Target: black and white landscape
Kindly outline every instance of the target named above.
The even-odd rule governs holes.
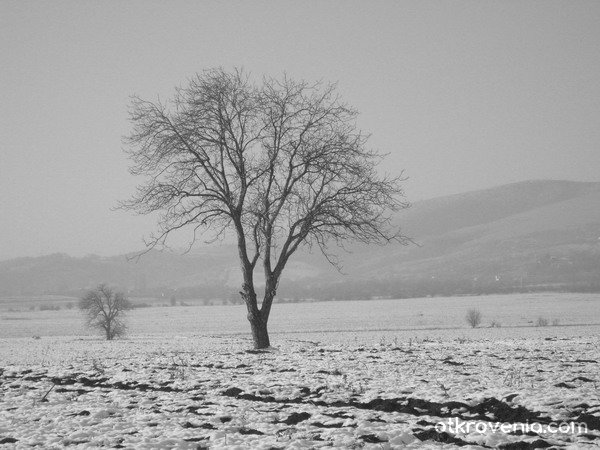
[[[26,286],[30,292],[6,291],[2,301],[2,375],[4,403],[12,421],[2,430],[4,442],[29,446],[216,447],[272,448],[311,447],[435,448],[440,445],[541,449],[544,445],[587,447],[600,437],[598,375],[600,319],[597,282],[600,227],[599,208],[587,208],[600,200],[597,183],[528,182],[417,203],[406,217],[407,228],[427,230],[414,248],[357,248],[344,256],[346,276],[324,265],[316,255],[302,254],[289,272],[289,289],[306,288],[277,302],[270,325],[274,349],[253,351],[243,306],[230,294],[236,284],[234,246],[209,247],[188,254],[160,253],[146,255],[136,264],[122,256],[73,258],[64,255],[8,260],[2,264],[3,287]],[[106,342],[89,334],[76,307],[77,295],[103,279],[131,290],[131,301],[141,307],[127,313],[129,333],[126,339]],[[494,432],[444,433],[434,426],[452,419],[518,424],[559,422],[585,424],[585,432],[551,433]],[[399,298],[391,289],[401,289],[411,282],[425,291],[421,298]],[[380,295],[390,300],[340,301],[346,298],[361,298],[359,293],[344,290],[343,279],[357,290],[363,285],[366,299]],[[483,315],[477,328],[470,328],[464,316],[473,307]],[[458,297],[444,297],[445,289],[467,289]],[[339,301],[323,302],[314,291],[333,296]],[[486,214],[481,209],[495,202]]]
[[[0,139],[0,449],[115,448],[140,449],[393,449],[412,448],[589,449],[600,447],[600,6],[595,1],[458,2],[333,0],[325,2],[150,1],[106,2],[7,0],[0,4]]]

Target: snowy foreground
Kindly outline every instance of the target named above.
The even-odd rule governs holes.
[[[424,448],[566,448],[594,448],[600,445],[600,328],[594,327],[554,335],[510,336],[510,330],[490,338],[394,338],[393,334],[369,340],[360,334],[307,336],[301,335],[273,337],[278,348],[265,352],[252,352],[246,336],[135,335],[121,341],[107,342],[88,337],[1,338],[0,344],[0,447],[13,448],[80,448],[101,447],[124,448]],[[549,423],[583,423],[588,430],[574,429],[561,433],[549,432]],[[442,425],[471,422],[471,429],[444,429]],[[497,421],[505,425],[505,431],[491,429]]]

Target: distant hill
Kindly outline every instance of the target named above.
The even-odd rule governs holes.
[[[418,202],[395,218],[407,235],[414,239],[416,245],[354,246],[338,252],[343,274],[332,268],[320,253],[301,252],[290,262],[279,290],[280,298],[356,298],[470,294],[539,290],[569,290],[600,291],[600,183],[557,181],[529,181]],[[128,261],[126,256],[73,258],[62,254],[33,258],[21,258],[0,262],[0,296],[55,294],[74,295],[101,282],[119,285],[136,295],[154,296],[171,295],[181,298],[235,298],[240,282],[236,248],[232,245],[215,245],[196,249],[185,255],[167,252],[150,252],[136,261]]]

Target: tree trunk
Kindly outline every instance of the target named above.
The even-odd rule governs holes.
[[[250,323],[254,346],[255,349],[262,349],[270,347],[270,343],[267,328],[267,323],[268,315],[266,319],[258,308],[256,294],[252,285],[244,282],[243,289],[240,293],[247,307],[248,312],[247,317]]]
[[[270,347],[270,342],[268,334],[267,325],[267,321],[263,320],[262,316],[258,310],[256,310],[256,313],[249,313],[248,317],[251,327],[252,336],[255,349],[264,349]]]

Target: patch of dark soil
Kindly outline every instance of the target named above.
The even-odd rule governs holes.
[[[524,435],[531,436],[539,437],[540,436],[536,433],[532,431],[529,431],[525,432],[522,430],[518,429],[513,432],[508,433],[510,434],[520,436]]]
[[[60,388],[53,390],[58,393],[73,392],[78,394],[79,395],[83,395],[83,394],[91,392],[90,390],[82,389],[76,389]]]
[[[450,360],[445,360],[441,363],[455,366],[462,366],[465,364],[463,363],[457,362]]]
[[[65,446],[75,445],[79,445],[89,443],[89,441],[85,440],[65,440],[61,443]]]
[[[577,359],[573,362],[582,363],[598,363],[598,361],[589,359]]]
[[[189,442],[200,442],[208,440],[208,437],[206,437],[200,436],[202,437],[186,438],[185,437],[184,441]],[[208,447],[200,446],[197,447],[197,449],[208,449]]]
[[[446,432],[439,432],[432,428],[426,430],[414,433],[415,437],[422,441],[433,441],[442,443],[453,444],[460,447],[472,444],[467,441],[457,438]]]
[[[388,422],[378,417],[373,417],[366,419],[370,422],[385,423],[387,423]]]
[[[208,423],[202,424],[194,424],[188,421],[183,424],[182,425],[183,428],[190,429],[200,428],[209,429],[215,429],[215,428],[212,424]]]
[[[78,378],[72,377],[62,378],[64,379],[54,377],[50,379],[53,383],[61,385],[66,384],[74,384],[77,382],[87,387],[97,387],[105,383],[110,379],[106,378],[90,378],[83,376]]]
[[[323,370],[319,370],[315,373],[323,374],[340,376],[344,374],[338,370],[336,369],[332,371]]]
[[[368,443],[377,443],[388,442],[385,440],[383,440],[373,434],[369,434],[367,435],[361,435],[359,438]]]
[[[10,437],[6,437],[4,438],[0,438],[0,445],[3,444],[9,444],[18,442],[18,440],[14,438]]]
[[[576,405],[575,405],[571,408],[576,409],[581,409],[586,410],[590,408],[590,405],[586,403],[581,403]]]
[[[264,433],[258,430],[245,427],[242,427],[238,429],[237,432],[243,435],[264,435]]]
[[[526,450],[552,447],[552,444],[548,443],[548,442],[541,439],[538,439],[532,442],[527,442],[523,441],[505,444],[497,447],[504,450]]]
[[[306,387],[302,387],[300,388],[300,392],[303,396],[307,396],[311,394],[311,392],[310,388]]]
[[[502,401],[492,397],[484,399],[479,405],[471,406],[461,402],[451,401],[441,403],[417,398],[412,398],[374,399],[366,403],[355,401],[338,401],[329,403],[316,400],[306,400],[301,397],[289,399],[277,399],[271,396],[259,396],[244,393],[238,388],[231,388],[221,394],[241,399],[269,403],[291,403],[300,404],[309,403],[315,406],[364,409],[387,412],[397,412],[420,416],[426,415],[441,417],[456,417],[466,420],[482,420],[489,421],[489,414],[493,415],[497,421],[512,423],[522,423],[529,422],[550,423],[551,419],[543,416],[538,412],[532,411],[522,406],[513,407]],[[596,427],[596,421],[600,420],[596,417],[591,415],[582,415],[582,421],[589,421],[591,427]],[[455,410],[464,410],[471,414],[467,417]],[[477,417],[471,417],[475,413]]]
[[[425,420],[423,419],[422,419],[418,421],[417,420],[416,425],[423,426],[435,426],[436,424]]]
[[[564,382],[561,382],[556,384],[555,383],[554,387],[563,388],[572,389],[576,388],[576,386],[568,384]]]
[[[26,381],[31,381],[36,382],[41,381],[46,379],[47,378],[43,375],[30,375],[32,376],[23,377],[23,380]],[[8,378],[10,377],[5,377]],[[13,377],[16,378],[18,377]]]
[[[403,348],[397,347],[393,347],[395,348],[391,348],[390,351],[400,351],[404,353],[411,354],[414,352],[411,350],[401,349]]]
[[[222,392],[222,395],[229,397],[237,397],[241,392],[242,394],[243,390],[236,387],[232,387]]]
[[[583,376],[579,376],[574,378],[570,381],[575,381],[590,382],[594,382],[596,381],[589,378]]]
[[[199,405],[201,406],[189,406],[186,408],[184,409],[186,410],[190,413],[191,413],[202,416],[206,416],[215,415],[212,413],[208,413],[210,412],[205,413],[201,413],[197,411],[200,409],[202,409],[206,407],[203,405]]]
[[[76,373],[64,378],[58,377],[28,377],[30,378],[34,378],[33,381],[47,380],[58,386],[81,384],[85,387],[111,389],[148,391],[175,392],[183,392],[183,389],[174,388],[163,382],[160,386],[155,386],[143,383],[118,381],[112,384],[108,382],[110,378],[102,377],[94,378],[86,376],[82,376]],[[76,390],[80,394],[90,392],[86,390]],[[57,392],[66,392],[62,391],[57,390]]]
[[[298,413],[294,412],[286,419],[278,423],[283,423],[289,425],[295,425],[310,418],[311,414],[304,412]]]
[[[600,436],[595,435],[587,433],[582,433],[584,434],[580,434],[577,436],[582,437],[591,440],[596,440],[600,439]]]
[[[228,416],[221,416],[223,417],[219,417],[219,419],[221,422],[222,423],[227,423],[232,421],[232,417]]]
[[[580,415],[574,420],[574,421],[578,423],[585,423],[587,426],[588,430],[600,430],[600,417],[591,414],[585,413]]]
[[[321,428],[340,428],[344,427],[343,422],[339,422],[327,424],[324,424],[320,422],[313,422],[309,425]],[[354,428],[357,425],[353,425]]]
[[[522,423],[531,422],[550,423],[551,419],[539,416],[541,413],[528,410],[527,408],[520,406],[512,407],[505,403],[492,397],[493,398],[487,398],[480,404],[468,409],[472,412],[480,414],[479,420],[488,420],[487,415],[492,413],[497,421],[513,423],[518,422]]]
[[[355,418],[355,416],[347,412],[343,411],[337,411],[339,412],[329,413],[323,413],[323,415],[324,415],[335,418],[340,418],[351,419]]]

